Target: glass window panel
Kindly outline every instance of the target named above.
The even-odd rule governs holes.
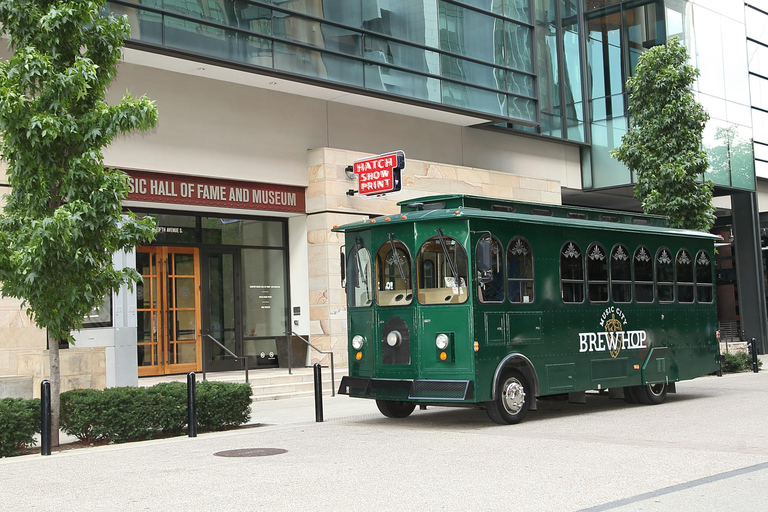
[[[762,178],[768,178],[768,162],[756,160],[754,163],[756,176]]]
[[[619,4],[621,0],[586,0],[586,11],[597,9],[616,4]]]
[[[760,41],[764,41],[768,40],[768,15],[756,9],[751,9],[747,7],[745,12],[746,32],[747,37]]]
[[[286,328],[286,301],[284,253],[282,250],[268,249],[243,249],[241,253],[241,269],[244,295],[243,300],[243,316],[244,336],[249,337],[280,336],[284,335]]]
[[[546,24],[547,23],[557,23],[557,18],[556,5],[559,0],[534,0],[535,7],[536,21]]]
[[[210,317],[210,335],[234,353],[236,349],[236,319],[234,283],[234,255],[225,253],[223,254],[210,254],[207,259],[208,261]],[[211,360],[224,360],[229,357],[225,350],[218,345],[204,340],[208,344]]]
[[[237,26],[255,33],[265,35],[271,35],[272,31],[272,10],[251,4],[252,3],[228,0],[228,4],[233,10],[238,21]]]
[[[748,67],[750,72],[756,73],[764,76],[768,76],[768,47],[764,46],[752,41],[747,41],[747,51]]]
[[[578,35],[578,25],[574,24],[564,28],[563,34],[564,54],[564,73],[565,111],[567,127],[567,137],[571,140],[584,142],[584,108],[581,81],[581,64]]]
[[[504,66],[503,42],[504,32],[504,24],[503,20],[475,11],[441,1],[439,7],[440,48],[445,51]]]
[[[561,16],[563,19],[565,25],[569,24],[576,21],[574,18],[578,13],[578,4],[579,0],[561,0]]]
[[[725,89],[725,98],[729,101],[744,104],[749,104],[749,99],[748,58],[744,50],[745,30],[743,24],[723,16],[721,16],[721,33],[728,35],[722,38],[722,50],[724,57],[722,74],[728,79],[724,79]]]
[[[194,363],[197,361],[196,356],[196,343],[180,343],[176,344],[175,343],[177,352],[176,356],[177,358],[176,363],[179,364],[190,363]]]
[[[653,258],[649,250],[643,246],[639,246],[634,253],[634,268],[635,294],[637,303],[651,303],[654,299],[654,287],[653,262]]]
[[[529,23],[531,22],[530,7],[529,0],[504,0],[504,15],[510,18],[520,21]]]
[[[583,257],[578,245],[573,242],[568,242],[561,248],[560,255],[561,291],[563,303],[580,303],[584,301],[584,278]]]
[[[206,24],[173,17],[168,15],[163,15],[164,31],[164,45],[195,53],[217,57],[229,60],[237,47],[237,38],[235,32]]]
[[[373,65],[366,63],[365,68],[365,88],[373,89],[403,96],[437,102],[441,102],[440,89],[440,80],[390,68],[385,66]]]
[[[137,40],[157,44],[162,44],[162,15],[144,10],[118,4],[110,3],[106,6],[108,10],[118,16],[127,15],[130,25],[130,33],[129,38]]]
[[[268,221],[258,220],[203,217],[201,222],[203,242],[208,244],[223,245],[246,245],[284,247],[284,223],[277,221]]]
[[[535,122],[536,120],[536,102],[533,100],[512,96],[508,96],[509,110],[509,117],[519,119]],[[515,129],[521,129],[525,131],[535,131],[535,128],[531,127],[515,126]]]
[[[528,96],[532,98],[536,98],[536,94],[534,86],[534,81],[533,76],[506,70],[507,91],[514,94]]]
[[[707,252],[702,250],[697,253],[696,258],[696,277],[697,299],[699,302],[706,303],[711,303],[713,300],[713,290],[712,261],[710,256]]]
[[[622,245],[616,245],[611,253],[610,262],[610,271],[612,298],[614,302],[621,303],[628,303],[632,301],[631,280],[631,256],[626,246]]]
[[[197,335],[196,318],[196,310],[182,310],[174,312],[175,323],[172,327],[175,333],[175,340],[196,340]]]
[[[390,1],[384,2],[364,1],[362,7],[363,27],[368,30],[407,41],[432,47],[439,47],[438,20],[437,3],[433,0],[417,2],[409,1]],[[356,2],[337,2],[345,5]]]
[[[700,71],[700,76],[697,83],[700,92],[720,98],[725,98],[725,84],[722,37],[721,22],[721,16],[710,10],[694,4],[693,9],[697,30],[706,35],[696,39],[697,54],[702,57],[697,59],[696,64]]]
[[[768,110],[768,80],[751,74],[749,78],[750,86],[750,98],[752,106]]]
[[[640,55],[646,50],[656,44],[660,44],[665,42],[663,38],[664,34],[663,23],[660,16],[657,20],[657,12],[655,4],[648,4],[648,5],[626,10],[625,13],[628,48],[630,63],[630,70],[632,74]],[[659,9],[659,15],[663,12]]]
[[[173,254],[174,265],[171,272],[178,276],[192,276],[195,274],[194,261],[194,256],[191,254]]]
[[[348,258],[347,271],[347,301],[349,307],[364,307],[371,306],[373,301],[373,267],[371,257],[367,249],[358,244],[357,248],[350,251]]]
[[[754,150],[754,155],[755,159],[763,160],[768,162],[768,145],[761,143],[755,142],[753,146]]]
[[[748,127],[736,125],[732,125],[731,139],[729,147],[731,170],[731,184],[735,187],[751,190],[755,190],[756,185],[755,180],[755,167],[753,145],[751,138],[751,134],[752,130]]]
[[[657,251],[655,264],[656,268],[656,285],[657,299],[661,302],[672,302],[674,299],[674,269],[672,256],[669,249],[662,247]]]
[[[692,303],[694,300],[694,263],[689,252],[683,249],[677,252],[675,261],[677,288],[677,295],[679,303]]]
[[[194,308],[196,303],[195,298],[195,278],[174,278],[174,292],[176,300],[175,307],[182,308]]]
[[[376,292],[377,303],[382,306],[405,305],[412,303],[413,293],[410,252],[401,241],[393,240],[383,244],[377,252],[375,273],[377,281]]]
[[[590,302],[608,302],[608,259],[605,249],[601,244],[592,244],[587,251],[587,267],[588,289],[589,298]]]
[[[450,82],[442,81],[442,100],[444,104],[458,107],[470,110],[474,110],[504,116],[507,114],[506,95]]]
[[[503,9],[502,0],[461,0],[461,4],[462,3],[472,6],[497,14],[503,14]]]
[[[601,17],[588,20],[588,34],[587,51],[591,77],[592,90],[591,95],[592,99],[623,93],[623,78],[621,56],[621,13],[617,12]]]
[[[529,244],[524,238],[518,237],[514,237],[510,243],[507,250],[507,259],[508,295],[510,303],[532,303],[534,299],[534,293],[533,254]]]
[[[753,132],[755,141],[766,143],[768,143],[768,113],[753,109],[752,114]]]
[[[559,116],[561,112],[559,65],[557,49],[557,40],[555,27],[551,25],[537,26],[536,31],[538,68],[539,103],[542,113]],[[542,117],[542,132],[545,132],[544,121]],[[550,129],[546,129],[546,133],[553,134]]]
[[[276,69],[308,76],[344,83],[348,85],[363,87],[363,67],[362,62],[335,55],[327,54],[316,51],[281,43],[274,43],[274,64]]]
[[[330,25],[323,24],[317,21],[287,14],[275,12],[273,20],[273,30],[275,36],[313,46],[317,48],[335,51],[354,56],[362,56],[362,36],[359,32],[355,32]]]
[[[445,78],[500,90],[505,90],[504,72],[502,69],[446,55],[441,55],[441,75]]]
[[[533,72],[532,37],[532,29],[515,23],[506,22],[504,26],[504,31],[506,58],[505,61],[508,67],[519,70],[529,72]]]
[[[439,74],[439,60],[440,54],[412,46],[394,42],[373,36],[365,36],[365,58],[374,61],[414,70],[424,73],[430,73]]]
[[[504,298],[504,286],[503,282],[504,278],[503,267],[504,255],[503,250],[499,241],[496,237],[491,237],[491,254],[492,262],[490,272],[490,281],[478,284],[478,296],[480,301],[485,303],[490,302],[503,302]],[[480,240],[488,240],[488,238],[484,238]]]
[[[466,252],[461,244],[453,238],[448,236],[442,236],[445,246],[444,250],[439,237],[432,237],[423,244],[419,251],[417,261],[417,268],[421,272],[431,267],[432,272],[418,277],[418,299],[420,303],[427,304],[464,303],[468,297],[468,264]]]

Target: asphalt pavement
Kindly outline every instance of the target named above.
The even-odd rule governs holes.
[[[314,400],[306,398],[254,403],[251,428],[187,437],[60,451],[50,456],[30,455],[0,460],[0,501],[4,510],[18,511],[269,510],[439,510],[632,511],[761,510],[768,502],[768,370],[756,374],[748,373],[702,378],[677,384],[678,391],[659,406],[630,405],[598,395],[588,395],[586,405],[544,400],[520,425],[502,426],[491,423],[483,410],[440,408],[417,409],[408,419],[395,420],[382,417],[371,400],[324,396],[324,423],[315,422]]]

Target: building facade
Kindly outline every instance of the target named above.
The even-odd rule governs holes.
[[[767,332],[759,224],[760,205],[768,212],[768,157],[761,102],[763,29],[768,10],[761,2],[572,0],[114,0],[107,8],[130,19],[131,35],[108,99],[116,102],[126,90],[156,100],[160,121],[152,132],[127,136],[105,150],[106,164],[128,171],[132,187],[124,209],[158,219],[158,240],[131,253],[115,255],[115,264],[136,266],[145,279],[134,291],[118,290],[93,312],[75,345],[62,352],[63,388],[135,385],[139,376],[240,367],[218,344],[247,359],[251,368],[287,366],[289,340],[295,365],[318,359],[293,339],[300,334],[344,363],[347,355],[345,302],[339,267],[340,238],[330,228],[344,222],[397,211],[396,201],[429,194],[460,193],[637,211],[631,173],[608,155],[628,128],[624,83],[642,51],[678,35],[690,50],[692,63],[702,71],[694,92],[711,114],[705,138],[723,227],[735,239],[734,316],[764,346]],[[0,301],[0,381],[34,389],[47,374],[46,335],[30,322],[15,300]],[[349,194],[358,184],[346,170],[356,159],[395,150],[406,152],[402,192],[395,197],[367,198]]]

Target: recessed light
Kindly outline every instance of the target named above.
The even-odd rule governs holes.
[[[269,82],[269,85],[277,85],[277,82],[271,81],[273,82]]]

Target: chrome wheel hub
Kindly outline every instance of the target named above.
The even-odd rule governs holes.
[[[505,382],[502,389],[501,402],[506,412],[513,415],[518,414],[523,409],[525,402],[525,391],[521,382],[517,378],[512,377]]]

